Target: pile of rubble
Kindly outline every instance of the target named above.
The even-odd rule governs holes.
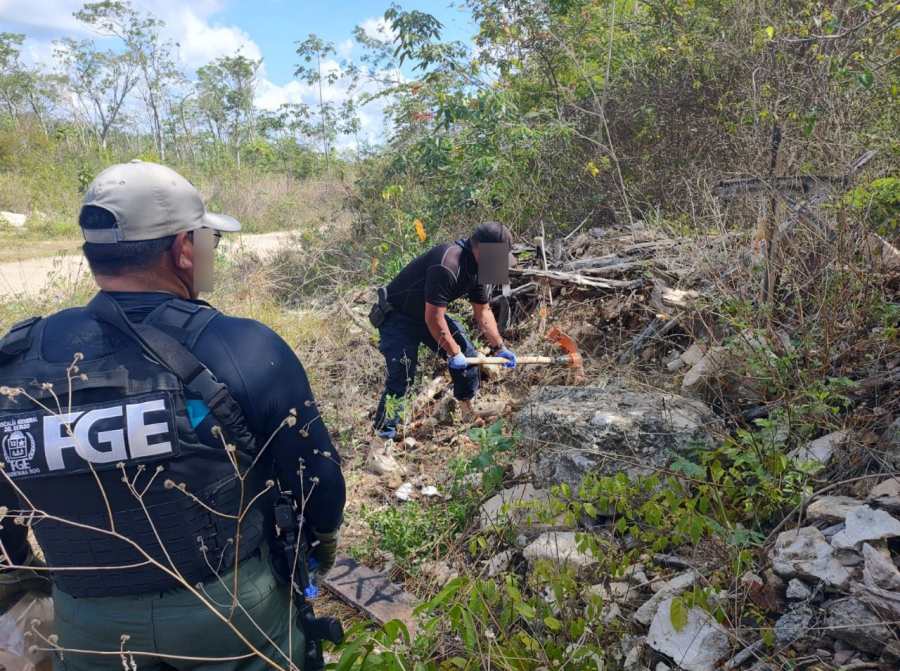
[[[864,501],[844,496],[823,496],[808,503],[802,525],[782,531],[774,538],[767,556],[769,567],[760,575],[747,572],[733,590],[712,596],[722,603],[751,601],[774,621],[774,650],[765,644],[759,630],[721,624],[700,607],[689,608],[683,626],[675,627],[671,613],[673,600],[699,584],[717,568],[699,556],[646,555],[620,578],[608,578],[585,589],[585,599],[601,597],[604,621],[626,623],[635,634],[621,640],[621,668],[633,671],[678,669],[697,671],[752,669],[759,671],[783,668],[770,660],[785,654],[843,668],[900,669],[900,478],[887,477],[873,487]],[[560,483],[576,484],[588,471],[639,473],[666,465],[682,450],[712,443],[711,432],[719,427],[711,410],[700,401],[658,392],[636,392],[614,387],[548,387],[537,392],[515,417],[525,445],[541,446],[532,462],[515,464],[516,483],[482,504],[481,527],[514,526],[517,544],[486,561],[482,571],[490,577],[512,569],[528,571],[539,560],[570,566],[584,576],[596,576],[597,558],[579,548],[577,533],[594,533],[611,540],[601,524],[591,529],[567,527],[561,517],[553,523],[535,523],[534,508],[550,499],[549,486]],[[814,453],[827,462],[827,453],[841,444],[842,435],[830,435],[814,441],[793,456],[801,460]]]

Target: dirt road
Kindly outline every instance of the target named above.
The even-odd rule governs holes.
[[[0,301],[12,300],[19,296],[32,296],[48,290],[65,290],[74,286],[89,273],[87,263],[80,254],[67,254],[34,258],[28,258],[28,248],[22,249],[23,260],[0,263]],[[251,252],[264,257],[270,255],[289,242],[291,233],[287,232],[276,232],[263,234],[234,236],[223,241],[223,250],[225,254],[236,256]]]

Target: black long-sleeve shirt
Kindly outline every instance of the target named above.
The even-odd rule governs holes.
[[[283,487],[290,488],[295,496],[305,496],[305,519],[318,531],[330,532],[340,526],[345,500],[345,486],[338,455],[316,405],[304,368],[288,344],[272,330],[257,321],[219,314],[208,325],[191,351],[230,391],[239,404],[260,448],[273,437],[261,455],[259,466],[273,469]],[[125,336],[109,325],[97,321],[84,308],[74,308],[49,316],[41,354],[46,361],[69,364],[75,352],[81,352],[87,361],[111,353],[124,342]],[[133,322],[140,322],[158,306],[174,297],[170,294],[155,292],[109,292]],[[286,428],[283,423],[292,411],[296,412],[296,426]],[[302,480],[297,470],[300,458],[303,462]]]

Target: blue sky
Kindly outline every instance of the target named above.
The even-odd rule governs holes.
[[[382,17],[391,0],[251,0],[131,0],[132,4],[163,19],[169,36],[181,43],[183,64],[192,69],[217,56],[230,53],[243,45],[247,54],[264,58],[267,76],[275,83],[283,84],[291,79],[296,62],[295,43],[313,32],[338,45],[347,43],[356,25],[371,25]],[[90,34],[71,15],[83,5],[83,0],[0,0],[0,30],[24,33],[28,38],[26,55],[30,62],[49,62],[52,41],[64,37],[84,37]],[[411,0],[399,3],[405,9],[415,9],[434,14],[445,26],[445,38],[468,41],[476,31],[468,13],[462,6],[462,0]]]
[[[133,5],[166,21],[165,35],[179,44],[178,60],[189,76],[200,66],[218,57],[240,52],[249,57],[263,59],[257,90],[256,104],[261,108],[274,109],[284,103],[315,103],[317,91],[305,83],[294,79],[293,73],[298,61],[294,44],[312,32],[334,43],[340,55],[324,67],[337,69],[341,59],[358,57],[360,49],[351,40],[354,27],[362,24],[370,34],[385,34],[383,15],[391,0],[209,0],[131,0]],[[83,5],[83,0],[0,0],[0,30],[26,34],[24,53],[26,62],[48,68],[53,67],[53,41],[65,37],[83,38],[94,36],[71,15]],[[469,14],[462,6],[462,0],[407,0],[399,3],[406,10],[415,9],[433,14],[445,25],[444,38],[469,42],[476,31]],[[378,139],[383,134],[381,101],[362,111],[363,133],[371,139]],[[325,89],[325,98],[338,104],[348,96],[341,82]]]
[[[301,0],[236,0],[227,4],[215,20],[240,26],[261,49],[267,66],[267,71],[272,81],[281,82],[291,79],[296,61],[294,42],[303,39],[311,32],[339,45],[349,39],[355,26],[383,16],[391,0],[345,0],[336,2]],[[445,25],[445,38],[465,40],[470,39],[475,30],[465,10],[451,7],[449,0],[420,0],[415,2],[400,2],[401,6],[408,10],[415,9],[427,12],[437,17]]]

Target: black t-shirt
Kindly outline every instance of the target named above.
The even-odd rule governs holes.
[[[282,485],[296,494],[303,493],[305,501],[305,517],[316,530],[327,532],[340,526],[345,500],[345,486],[338,455],[316,405],[304,368],[291,348],[281,337],[260,322],[220,314],[210,322],[197,341],[193,353],[230,391],[243,410],[246,419],[260,446],[271,440],[261,454],[259,466],[276,471]],[[43,358],[49,362],[70,363],[76,350],[89,360],[112,353],[126,341],[126,336],[113,327],[98,321],[84,308],[73,308],[49,316],[42,349]],[[171,294],[155,292],[109,292],[133,322],[141,322],[159,305],[173,298]],[[294,408],[297,414],[296,428],[285,428],[281,425]],[[303,480],[298,474],[298,459],[303,459]]]
[[[467,239],[439,245],[410,262],[391,282],[387,287],[388,299],[395,309],[413,318],[424,320],[426,302],[439,307],[446,307],[454,300],[466,296],[474,304],[488,304],[490,296],[490,288],[478,283],[478,268]]]

